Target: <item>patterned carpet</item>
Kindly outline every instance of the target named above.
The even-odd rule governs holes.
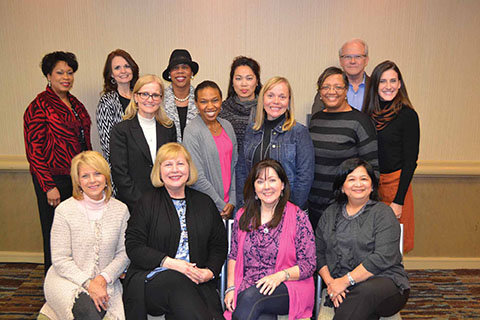
[[[480,270],[408,270],[412,288],[409,300],[406,307],[401,313],[403,319],[480,319]],[[39,310],[44,302],[42,287],[43,277],[43,265],[3,263],[0,267],[0,320],[29,319],[36,319]]]

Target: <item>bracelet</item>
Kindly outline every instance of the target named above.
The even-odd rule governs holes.
[[[91,279],[87,279],[82,285],[83,288],[88,291],[89,286],[91,281]]]
[[[225,295],[230,292],[234,290],[235,290],[235,286],[232,286],[228,287],[225,291]]]
[[[355,280],[353,278],[348,271],[347,276],[347,277],[350,283],[351,286],[352,284],[352,286],[356,284]]]
[[[285,280],[283,281],[288,281],[290,277],[290,275],[286,269],[283,269],[285,270],[281,270],[285,273]]]

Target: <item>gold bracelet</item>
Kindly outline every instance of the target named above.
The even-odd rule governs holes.
[[[283,281],[288,281],[290,277],[290,275],[286,269],[285,269],[281,271],[285,272],[285,278],[287,278]]]

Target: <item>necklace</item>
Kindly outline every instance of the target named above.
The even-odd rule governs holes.
[[[176,101],[183,102],[187,101],[189,97],[189,95],[188,95],[184,98],[178,98],[174,93],[174,98]]]

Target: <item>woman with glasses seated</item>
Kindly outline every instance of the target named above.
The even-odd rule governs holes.
[[[316,228],[317,266],[320,275],[327,286],[326,306],[335,307],[335,319],[351,319],[364,320],[377,319],[394,315],[404,307],[409,297],[410,287],[407,274],[402,264],[402,256],[399,249],[400,233],[400,225],[390,207],[378,200],[378,180],[371,165],[367,162],[358,158],[353,158],[345,161],[341,164],[334,178],[333,190],[335,199],[334,203],[325,210]]]
[[[142,194],[149,190],[153,190],[153,186],[150,180],[150,175],[155,159],[157,151],[163,144],[176,141],[176,130],[174,124],[167,116],[162,105],[164,89],[161,79],[155,75],[144,75],[138,79],[134,87],[132,98],[125,112],[124,121],[115,125],[111,132],[110,151],[110,158],[113,180],[117,189],[117,198],[126,204],[131,212],[136,202],[141,198]]]
[[[378,171],[378,164],[376,132],[373,123],[367,115],[351,107],[347,100],[348,79],[341,69],[334,67],[328,67],[320,76],[318,80],[318,89],[325,108],[313,115],[309,128],[315,151],[315,178],[309,196],[309,214],[311,223],[314,228],[323,212],[328,206],[333,196],[332,185],[336,170],[344,160],[355,157],[361,158],[369,162],[377,173]]]

